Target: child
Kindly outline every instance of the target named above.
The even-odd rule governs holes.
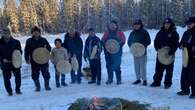
[[[88,81],[88,84],[92,84],[97,83],[97,85],[100,85],[101,83],[101,58],[100,58],[102,48],[101,50],[101,42],[99,38],[95,35],[95,32],[93,28],[91,28],[87,31],[89,31],[89,36],[86,41],[85,45],[84,56],[85,60],[89,60],[91,70],[92,74],[92,79],[89,83]]]
[[[56,68],[57,63],[61,60],[69,60],[69,59],[68,55],[69,57],[67,50],[63,47],[62,46],[62,40],[60,39],[55,39],[55,49],[54,47],[51,53],[51,61],[54,65],[56,74],[55,72],[56,86],[58,88],[60,87],[60,83],[59,78],[60,80],[60,74],[61,74],[61,85],[64,86],[68,86],[65,82],[65,74],[63,74],[58,72]]]

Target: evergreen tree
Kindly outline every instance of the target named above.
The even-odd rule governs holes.
[[[19,11],[20,25],[20,32],[23,32],[27,34],[29,31],[31,25],[30,20],[30,13],[29,12],[30,8],[29,10],[30,6],[30,0],[23,0],[20,2]]]
[[[19,26],[18,28],[19,24],[18,26],[19,23],[17,11],[16,2],[15,0],[5,0],[4,9],[4,15],[7,21],[5,21],[7,25],[9,25],[10,26],[13,33],[18,33],[18,30]]]

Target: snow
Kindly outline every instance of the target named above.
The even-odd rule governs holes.
[[[180,91],[180,77],[182,61],[181,60],[181,51],[178,49],[175,62],[174,74],[173,79],[173,85],[171,89],[165,90],[163,87],[163,81],[162,83],[162,87],[158,88],[145,87],[141,85],[132,85],[132,83],[135,79],[134,69],[132,56],[129,51],[128,45],[124,45],[124,53],[122,59],[122,78],[123,84],[119,86],[115,84],[111,85],[106,85],[105,82],[107,78],[107,73],[106,71],[104,55],[102,54],[102,86],[91,85],[87,85],[87,80],[84,79],[81,85],[75,84],[71,84],[67,87],[57,88],[55,87],[54,70],[53,65],[50,65],[51,83],[52,91],[45,91],[43,85],[43,80],[41,76],[41,80],[42,90],[38,93],[34,92],[34,85],[32,80],[30,76],[30,66],[26,65],[24,61],[23,65],[22,74],[23,74],[22,85],[21,89],[23,93],[22,95],[15,95],[12,97],[7,96],[7,94],[4,88],[2,75],[0,81],[0,110],[67,110],[67,107],[78,98],[99,96],[97,97],[118,97],[126,99],[132,101],[136,100],[142,103],[148,103],[156,107],[170,106],[171,110],[194,110],[195,106],[195,100],[190,100],[187,96],[181,97],[182,96],[177,96],[176,92]],[[154,73],[155,68],[155,64],[156,54],[152,43],[148,49],[148,60],[147,75],[149,84],[153,82],[152,78]],[[59,34],[57,35],[44,35],[48,40],[53,47],[53,42],[55,38],[63,38],[64,34]],[[158,30],[148,30],[151,36],[152,42]],[[28,37],[21,37],[23,38],[18,38],[21,42],[23,48],[25,43],[25,42]],[[181,37],[185,29],[185,28],[178,27],[178,31]],[[70,75],[68,74],[66,78],[66,82],[69,83],[70,81]],[[130,31],[126,31],[125,34],[128,39]],[[87,35],[82,35],[83,41],[85,41]],[[101,32],[96,34],[101,37],[102,36]],[[14,82],[12,77],[12,87],[14,87]]]

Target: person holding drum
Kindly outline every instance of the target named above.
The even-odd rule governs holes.
[[[186,86],[185,91],[181,90],[183,91],[177,94],[182,95],[188,95],[190,93],[189,86],[191,87],[191,94],[189,98],[194,99],[195,99],[195,73],[194,75],[195,69],[195,17],[190,17],[188,21],[188,24],[190,28],[188,31],[189,33],[190,31],[190,36],[188,32],[189,38],[187,41],[187,43],[185,43],[184,48],[187,48],[189,60],[188,61],[188,66],[187,64],[188,71],[185,73],[183,73],[187,75],[185,77],[189,77],[189,85],[186,83],[188,83],[187,79],[188,80],[187,78],[185,79],[184,80],[186,84],[185,86]],[[184,78],[184,76],[182,77]]]
[[[180,90],[177,94],[182,96],[185,95],[189,95],[190,93],[190,82],[188,68],[188,64],[183,64],[185,63],[183,61],[181,76],[180,82],[181,86],[181,92]],[[179,47],[181,49],[183,50],[181,51],[185,52],[184,49],[190,50],[188,49],[190,49],[189,45],[191,41],[192,37],[193,27],[195,27],[191,24],[193,24],[193,18],[191,17],[186,21],[187,29],[184,33],[180,42]],[[184,60],[189,60],[189,54],[188,57],[187,55],[188,59],[182,59]],[[190,62],[188,61],[187,61],[187,63]],[[187,53],[188,55],[188,50]],[[184,53],[182,53],[184,54],[186,53]]]
[[[79,65],[78,66],[78,70],[72,69],[71,74],[71,84],[72,84],[76,83],[81,84],[81,82],[82,78],[81,80],[82,75],[81,71],[82,61],[82,56],[83,46],[83,42],[81,38],[80,37],[80,33],[75,31],[76,30],[70,30],[70,32],[69,32],[65,35],[64,44],[63,44],[66,49],[67,49],[69,54],[70,54],[71,59],[75,57],[76,57],[76,59]],[[75,73],[77,70],[77,74]],[[72,60],[71,63],[73,63]]]
[[[16,87],[15,88],[16,94],[22,94],[21,89],[20,91],[21,83],[21,61],[17,62],[17,59],[16,62],[13,60],[14,52],[15,51],[19,51],[19,55],[20,54],[18,59],[21,59],[22,49],[21,51],[21,46],[20,42],[12,37],[10,28],[9,27],[5,27],[7,28],[4,28],[2,34],[2,38],[0,40],[0,57],[1,67],[3,75],[4,83],[5,88],[9,96],[12,96],[13,94],[13,93],[10,80],[12,76],[12,72],[14,74],[15,78]],[[15,63],[20,63],[19,66],[14,66],[14,62]]]
[[[51,54],[51,61],[54,65],[56,74],[55,72],[55,76],[56,86],[58,89],[60,86],[60,82],[59,80],[61,75],[61,85],[64,86],[68,86],[67,82],[66,84],[65,81],[65,73],[61,73],[61,71],[57,69],[57,64],[60,62],[58,61],[65,60],[69,62],[69,57],[67,49],[65,49],[62,45],[62,40],[58,38],[56,40],[55,38],[54,45],[55,43],[55,48],[52,49]],[[67,67],[62,67],[65,68]]]
[[[51,47],[47,40],[41,36],[41,29],[38,27],[36,26],[31,29],[32,38],[27,39],[25,47],[25,57],[26,63],[31,65],[32,77],[33,80],[36,88],[35,91],[38,92],[39,92],[41,88],[39,80],[40,71],[41,72],[44,79],[45,85],[45,89],[48,91],[52,89],[50,88],[49,83],[50,76],[49,69],[49,63]]]
[[[88,82],[88,84],[92,84],[97,83],[97,85],[100,85],[101,83],[101,54],[102,48],[100,39],[95,35],[95,30],[93,28],[89,28],[91,29],[88,29],[89,35],[85,43],[84,54],[84,58],[86,61],[89,60],[89,62],[92,74],[92,78],[90,82]]]
[[[104,33],[104,34],[101,40],[104,47],[105,58],[106,62],[107,71],[108,75],[108,79],[106,83],[107,84],[112,84],[113,82],[113,72],[115,72],[117,81],[117,85],[120,85],[121,83],[121,63],[122,53],[122,49],[126,41],[126,39],[124,34],[121,30],[120,32],[118,24],[116,21],[111,21],[108,27],[108,31]]]
[[[174,64],[175,53],[178,47],[179,43],[179,35],[176,30],[175,24],[174,23],[170,18],[166,18],[160,31],[158,32],[154,41],[154,47],[157,52],[157,56],[156,63],[155,73],[153,77],[153,82],[151,85],[151,87],[159,87],[161,84],[161,82],[163,75],[164,70],[166,70],[165,80],[164,81],[164,85],[165,89],[166,89],[170,88],[172,84],[172,80]]]
[[[128,41],[128,46],[129,46],[134,57],[134,64],[136,76],[137,80],[132,84],[137,84],[141,83],[141,78],[143,81],[143,85],[146,86],[147,84],[146,70],[147,60],[147,46],[150,45],[151,41],[149,33],[143,28],[143,24],[141,20],[139,19],[135,20],[135,21],[133,25],[133,30],[130,34]],[[140,53],[139,55],[140,51],[142,51],[141,54]]]

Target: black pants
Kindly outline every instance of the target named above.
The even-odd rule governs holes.
[[[35,81],[39,79],[40,72],[41,72],[44,79],[45,80],[49,80],[50,78],[50,74],[48,68],[49,70],[48,65],[32,66],[34,65],[31,66],[32,74],[32,79]]]
[[[174,63],[170,64],[171,65],[167,65],[161,64],[158,60],[157,58],[156,62],[156,66],[155,71],[154,77],[153,75],[154,83],[155,83],[159,85],[161,84],[161,82],[163,75],[164,71],[166,70],[165,80],[164,81],[164,85],[172,86],[170,85],[172,85],[172,81],[173,71]]]
[[[181,85],[181,90],[186,93],[190,93],[190,81],[189,76],[188,67],[184,67],[182,68],[181,77],[180,83]]]
[[[101,60],[99,59],[93,59],[95,60],[90,60],[90,66],[92,74],[92,81],[96,81],[100,82],[101,80]]]
[[[14,74],[15,78],[15,85],[16,83],[15,91],[20,91],[21,83],[21,70],[19,69],[11,69],[9,70],[3,70],[3,75],[5,88],[8,93],[12,93],[12,89],[10,80],[12,76],[12,72]]]
[[[191,94],[194,95],[195,95],[195,59],[191,59],[193,60],[190,60],[189,67],[189,75],[191,90]]]

